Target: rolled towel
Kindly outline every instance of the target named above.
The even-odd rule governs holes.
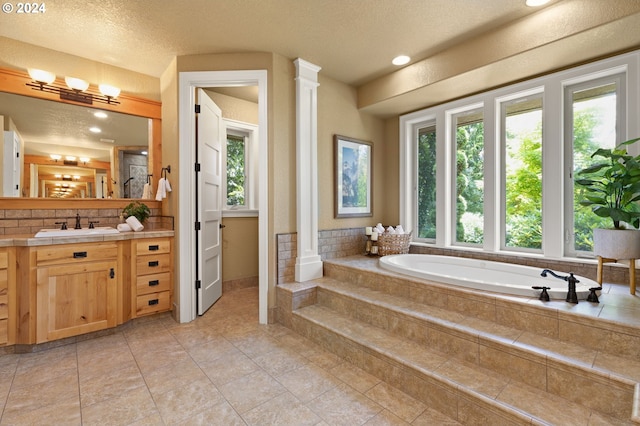
[[[397,235],[398,234],[405,234],[405,232],[402,226],[401,225],[397,225],[395,229]]]
[[[386,230],[387,233],[392,234],[396,234],[396,233],[395,229],[391,226],[389,226]]]
[[[121,232],[127,232],[132,231],[132,229],[130,225],[126,223],[121,223],[117,225],[117,230]]]
[[[385,230],[382,224],[380,223],[379,223],[376,225],[376,229],[379,234],[381,234],[385,232]]]
[[[164,178],[160,178],[158,183],[158,187],[155,199],[158,201],[162,201],[163,198],[166,198],[166,189],[165,180]]]
[[[131,216],[127,217],[126,222],[131,228],[134,232],[143,231],[144,227],[138,219],[134,216]]]

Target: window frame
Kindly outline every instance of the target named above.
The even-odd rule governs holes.
[[[399,135],[399,159],[400,223],[407,229],[417,229],[417,180],[417,160],[414,152],[416,125],[435,119],[437,140],[436,148],[437,226],[435,241],[425,241],[414,238],[412,244],[466,251],[479,251],[558,259],[571,257],[565,251],[564,239],[565,231],[565,184],[567,177],[565,159],[564,86],[618,73],[626,72],[626,106],[624,126],[618,133],[622,141],[640,133],[640,120],[628,118],[640,116],[640,50],[528,80],[519,83],[430,107],[400,116]],[[504,192],[501,182],[502,167],[500,134],[501,128],[498,100],[535,90],[541,90],[543,99],[542,204],[542,223],[543,229],[542,250],[536,252],[520,251],[503,247],[501,238],[502,210],[501,202]],[[452,135],[451,113],[478,103],[484,103],[485,143],[485,240],[482,247],[467,247],[453,244],[451,236],[455,225],[452,188],[455,183],[453,165],[455,154],[451,141]],[[637,153],[640,148],[631,146],[630,153]]]
[[[223,151],[222,189],[224,196],[224,200],[222,214],[223,217],[254,217],[258,215],[258,195],[257,191],[258,185],[257,179],[258,171],[258,154],[259,150],[258,139],[258,126],[253,124],[230,119],[223,118],[223,123],[225,127],[225,140],[222,151]],[[245,204],[241,206],[235,205],[229,206],[226,199],[227,189],[227,135],[231,135],[244,138],[245,148],[244,152],[245,156]]]
[[[603,73],[595,75],[588,79],[567,80],[563,86],[563,96],[564,136],[564,152],[566,177],[564,181],[564,191],[567,195],[564,200],[564,209],[567,213],[564,217],[564,252],[566,256],[575,257],[593,257],[591,252],[576,250],[575,245],[575,234],[574,193],[575,189],[574,180],[574,167],[573,144],[574,134],[573,93],[583,90],[612,83],[616,83],[616,145],[625,140],[626,136],[626,113],[625,108],[627,95],[626,90],[626,70],[611,69]]]
[[[500,187],[498,201],[499,199],[499,242],[501,251],[532,253],[542,253],[544,245],[544,233],[542,237],[542,247],[539,249],[534,249],[522,247],[512,247],[506,245],[506,200],[507,196],[506,187],[506,150],[507,146],[506,133],[506,110],[508,106],[534,99],[540,99],[542,104],[542,133],[544,142],[544,87],[536,87],[529,90],[521,91],[497,98],[495,99],[496,112],[499,122],[497,135],[500,159],[499,174],[499,183]],[[543,162],[541,189],[543,199],[544,201],[544,164]],[[542,221],[541,227],[544,222],[544,212],[541,213]],[[544,143],[542,149],[542,155],[544,159]]]

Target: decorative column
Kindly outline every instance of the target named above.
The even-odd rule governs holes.
[[[318,185],[317,162],[317,89],[319,85],[317,81],[317,75],[321,68],[299,58],[294,61],[296,68],[296,148],[297,218],[297,255],[295,267],[295,280],[299,282],[318,278],[323,276],[323,268],[321,258],[318,253]]]

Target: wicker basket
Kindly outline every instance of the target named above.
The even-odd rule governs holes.
[[[405,254],[409,252],[411,237],[411,232],[407,234],[391,234],[386,232],[378,236],[378,255],[381,256],[396,254]]]

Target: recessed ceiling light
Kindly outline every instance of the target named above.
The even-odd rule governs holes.
[[[101,131],[101,129],[97,127],[91,127],[89,130],[94,133],[100,133]]]
[[[410,57],[405,55],[401,55],[396,57],[392,60],[392,62],[393,64],[398,66],[407,64],[410,60]]]
[[[94,113],[94,116],[98,118],[106,118],[109,116],[105,113],[100,111]]]
[[[551,0],[526,0],[525,4],[530,7],[536,7],[541,6],[549,2]]]

